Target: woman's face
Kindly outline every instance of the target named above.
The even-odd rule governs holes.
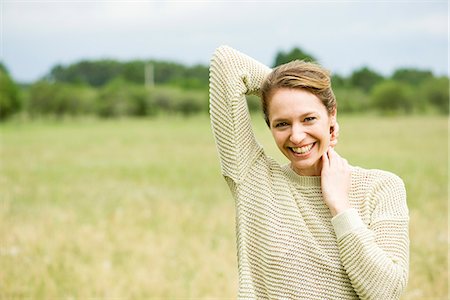
[[[299,175],[314,176],[320,175],[321,171],[321,157],[327,150],[329,146],[331,136],[330,131],[331,127],[335,125],[336,119],[336,110],[330,115],[326,108],[317,96],[305,90],[288,88],[281,88],[274,91],[269,100],[269,119],[271,132],[278,147],[283,154],[290,160],[292,169]]]

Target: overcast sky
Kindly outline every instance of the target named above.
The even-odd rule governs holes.
[[[272,65],[277,51],[290,49],[297,46],[314,55],[322,64],[333,72],[347,75],[357,68],[368,66],[386,76],[399,67],[412,67],[431,70],[438,75],[448,74],[448,20],[449,10],[447,1],[125,1],[41,1],[1,0],[1,59],[15,80],[22,82],[31,82],[46,74],[56,63],[65,65],[85,59],[111,58],[121,60],[144,59],[163,59],[188,64],[207,63],[214,49],[221,44],[227,44],[248,54],[268,65]]]

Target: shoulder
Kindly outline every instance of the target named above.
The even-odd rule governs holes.
[[[404,187],[404,183],[402,179],[397,175],[391,172],[383,170],[375,169],[366,169],[359,167],[352,167],[352,178],[356,183],[360,183],[362,185],[366,185],[374,187],[377,186],[385,186],[383,185]]]
[[[403,215],[408,214],[406,199],[406,192],[403,180],[397,175],[388,171],[376,169],[365,169],[358,167],[353,167],[352,172],[352,183],[356,188],[365,190],[366,195],[365,198],[371,205],[384,213],[388,212],[391,214]]]

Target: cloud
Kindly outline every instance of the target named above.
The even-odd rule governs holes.
[[[448,35],[448,14],[444,11],[436,12],[432,14],[424,16],[409,20],[409,23],[401,23],[400,29],[406,32],[414,32],[420,35],[430,35],[436,37],[442,37]]]
[[[229,44],[270,65],[277,51],[298,46],[313,54],[328,67],[344,73],[364,64],[371,64],[387,73],[401,63],[426,66],[442,73],[446,70],[448,28],[447,3],[353,2],[241,1],[91,1],[4,1],[2,5],[3,29],[3,59],[14,75],[21,80],[32,80],[48,71],[55,63],[69,63],[85,58],[108,57],[122,59],[151,58],[174,60],[187,63],[207,63],[214,48],[221,44]]]

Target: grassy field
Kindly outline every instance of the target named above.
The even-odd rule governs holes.
[[[161,117],[151,120],[84,120],[12,122],[1,125],[0,222],[0,299],[147,299],[236,298],[237,279],[234,204],[225,182],[221,177],[215,148],[207,116],[193,118]],[[350,163],[364,167],[385,169],[400,175],[406,183],[411,219],[410,229],[411,247],[410,281],[403,299],[448,299],[447,257],[448,253],[447,202],[448,163],[447,118],[432,116],[392,118],[362,117],[344,117],[340,118],[341,132],[338,150]],[[272,156],[281,159],[261,118],[257,115],[254,127],[258,138]]]

